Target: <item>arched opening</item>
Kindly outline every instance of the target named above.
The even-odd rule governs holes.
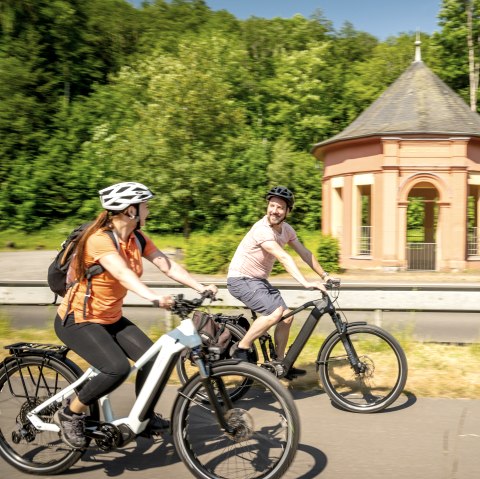
[[[439,216],[438,200],[439,198],[438,192],[434,185],[426,181],[423,181],[415,184],[408,194],[407,219],[406,226],[406,247],[407,269],[421,271],[433,271],[437,269],[437,232]]]
[[[467,257],[472,258],[480,255],[480,230],[479,226],[480,220],[480,185],[474,184],[469,185],[467,201]]]

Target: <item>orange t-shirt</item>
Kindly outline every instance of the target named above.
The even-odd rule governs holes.
[[[84,315],[84,303],[87,286],[87,280],[85,279],[70,288],[58,309],[59,316],[63,318],[67,316],[67,308],[70,303],[69,314],[73,311],[76,323],[88,321],[103,324],[110,324],[119,320],[122,315],[123,300],[128,290],[108,272],[104,272],[92,277],[90,296],[87,302],[85,318]],[[99,262],[102,257],[112,253],[119,253],[127,263],[128,267],[140,277],[143,273],[142,254],[139,249],[134,233],[132,233],[126,243],[118,238],[119,247],[118,251],[109,234],[99,229],[87,239],[85,250],[85,262],[87,268]],[[157,249],[153,242],[142,232],[146,242],[143,252],[143,256],[149,256]]]

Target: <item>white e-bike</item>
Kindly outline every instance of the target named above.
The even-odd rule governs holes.
[[[59,428],[53,421],[54,413],[92,377],[99,373],[92,367],[83,372],[67,357],[68,349],[64,346],[28,343],[18,343],[7,346],[10,354],[0,364],[0,454],[10,464],[24,473],[50,475],[62,473],[76,463],[89,448],[110,451],[125,445],[147,430],[149,414],[162,395],[181,353],[187,348],[192,350],[192,355],[199,372],[178,389],[171,413],[171,431],[177,453],[190,472],[197,478],[259,478],[272,479],[282,477],[294,459],[299,439],[299,416],[291,395],[271,373],[254,365],[233,360],[223,361],[209,361],[216,356],[215,348],[204,349],[201,339],[188,315],[202,304],[205,297],[190,300],[178,295],[172,309],[182,320],[178,327],[160,337],[131,368],[131,375],[154,357],[154,364],[127,417],[116,417],[108,396],[90,406],[86,423],[87,447],[83,449],[73,449],[62,441]],[[243,384],[248,385],[248,391],[233,404],[228,393],[232,389],[237,389]]]

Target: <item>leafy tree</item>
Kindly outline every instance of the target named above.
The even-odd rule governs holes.
[[[267,171],[270,186],[277,184],[285,185],[292,190],[296,198],[294,211],[289,222],[304,229],[314,230],[319,228],[321,215],[321,178],[318,166],[310,154],[302,152],[295,151],[293,144],[281,137],[274,145],[272,151],[272,158]]]
[[[479,49],[480,45],[480,0],[443,0],[441,9],[438,16],[441,30],[433,34],[433,38],[436,60],[433,70],[471,105],[472,110],[476,110],[478,83],[478,72],[480,57]]]
[[[325,84],[321,79],[321,72],[326,66],[325,57],[326,45],[312,46],[306,50],[280,54],[275,58],[276,76],[266,81],[266,88],[269,92],[270,102],[266,104],[266,124],[265,128],[269,139],[274,140],[279,137],[290,138],[298,150],[306,150],[317,140],[321,131],[329,126],[329,115],[323,103],[328,101],[328,92]]]
[[[231,88],[225,80],[229,68],[238,68],[235,49],[227,48],[227,42],[220,38],[198,39],[196,44],[182,43],[179,47],[178,57],[162,54],[151,56],[139,62],[134,69],[125,69],[115,80],[115,89],[121,90],[124,99],[120,105],[123,110],[126,104],[132,111],[131,120],[117,126],[107,120],[97,128],[95,139],[86,146],[92,156],[101,162],[110,163],[110,171],[116,172],[116,178],[127,174],[151,185],[154,191],[158,191],[157,208],[152,208],[152,220],[159,230],[181,230],[188,236],[192,228],[199,225],[206,229],[214,228],[224,215],[223,208],[229,199],[224,195],[228,162],[222,153],[223,145],[242,132],[243,109],[233,101]],[[143,85],[143,94],[136,98],[138,85]]]

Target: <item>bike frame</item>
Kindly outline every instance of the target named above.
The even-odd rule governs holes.
[[[195,328],[191,319],[184,319],[178,327],[160,337],[132,366],[129,375],[137,371],[151,359],[157,355],[152,368],[128,415],[122,418],[116,418],[108,395],[99,399],[105,421],[116,426],[126,425],[135,436],[141,433],[147,425],[149,420],[148,413],[152,410],[161,395],[174,368],[180,354],[185,349],[192,349],[200,346],[202,341]],[[27,416],[36,429],[43,431],[50,431],[59,432],[59,427],[54,423],[44,422],[39,416],[42,410],[55,403],[61,403],[66,399],[75,394],[75,390],[87,380],[101,373],[93,367],[89,367],[81,377],[28,413]],[[203,378],[208,376],[204,371],[200,371]],[[203,363],[199,360],[198,365],[202,367]]]
[[[328,313],[332,319],[336,329],[332,334],[339,334],[350,362],[357,374],[360,362],[354,348],[345,332],[349,326],[368,324],[364,322],[345,323],[337,312],[329,295],[324,293],[322,298],[308,302],[283,316],[281,320],[284,320],[308,308],[313,306],[313,308],[299,332],[297,336],[289,348],[282,363],[285,367],[286,372],[290,369],[298,358],[305,345],[311,336],[315,328],[323,315]]]

